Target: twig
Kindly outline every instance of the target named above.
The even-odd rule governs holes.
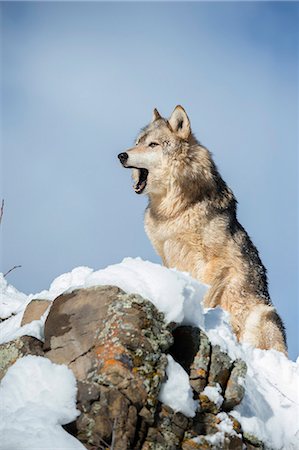
[[[110,450],[114,450],[115,442],[115,434],[117,421],[117,417],[115,417],[113,425],[112,434],[112,439],[111,443]]]
[[[101,446],[100,448],[104,450],[116,450],[114,449],[115,443],[115,433],[117,421],[117,420],[116,416],[113,423],[112,432],[112,438],[110,448],[109,445],[105,440],[100,437],[99,436],[100,443],[101,441]],[[105,447],[102,447],[102,445],[105,445]]]
[[[100,448],[101,450],[105,450],[110,449],[109,444],[107,444],[107,442],[103,439],[100,437],[98,437],[100,441]]]
[[[1,224],[3,216],[4,210],[4,199],[2,199],[0,213],[0,224]]]
[[[19,268],[23,267],[20,265],[16,265],[14,266],[3,275],[5,277],[11,272],[16,269]]]

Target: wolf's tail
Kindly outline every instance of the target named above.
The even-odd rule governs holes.
[[[245,322],[244,332],[241,338],[242,341],[247,342],[258,348],[265,349],[274,349],[284,353],[288,357],[285,328],[281,319],[273,306],[262,304],[255,306],[249,314]]]

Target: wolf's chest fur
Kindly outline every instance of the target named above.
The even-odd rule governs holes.
[[[150,207],[146,210],[145,217],[145,230],[155,249],[162,259],[164,264],[168,267],[174,267],[182,271],[187,271],[194,277],[207,284],[212,284],[217,273],[217,262],[222,257],[226,257],[228,238],[226,231],[223,225],[223,221],[215,219],[209,223],[204,215],[203,209],[198,206],[189,210],[174,218],[162,220],[153,213]],[[211,265],[215,268],[211,272]]]
[[[179,218],[160,220],[152,213],[149,207],[145,214],[145,218],[144,222],[146,232],[156,251],[160,256],[164,264],[168,267],[174,267],[182,271],[189,272],[195,278],[200,279],[203,283],[207,283],[212,280],[206,280],[204,274],[208,262],[206,258],[206,247],[204,242],[204,225],[203,221],[197,220],[197,223],[192,225],[189,218],[184,215]]]

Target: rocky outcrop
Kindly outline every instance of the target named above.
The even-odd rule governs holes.
[[[87,289],[81,289],[59,296],[53,303],[45,324],[45,344],[31,337],[24,337],[0,347],[0,357],[4,362],[1,369],[3,374],[14,361],[25,354],[36,354],[45,356],[55,363],[65,364],[72,369],[77,379],[78,389],[77,406],[81,413],[76,422],[69,425],[65,428],[75,436],[90,450],[109,448],[116,450],[169,450],[262,448],[262,444],[252,437],[244,435],[240,425],[229,413],[243,398],[244,388],[240,382],[246,373],[246,366],[242,360],[233,361],[217,346],[212,346],[207,336],[199,329],[187,326],[175,328],[174,324],[166,326],[162,315],[150,302],[135,294],[127,294],[115,286],[99,286]],[[161,385],[164,380],[168,353],[185,368],[199,406],[195,417],[191,419],[159,402],[158,396]],[[47,304],[37,305],[39,310],[44,312]],[[27,321],[30,314],[27,310]]]
[[[82,412],[76,423],[78,438],[90,448],[99,448],[103,442],[111,442],[112,438],[119,449],[134,448],[142,438],[148,424],[153,422],[160,386],[164,377],[167,361],[165,353],[172,343],[173,339],[170,331],[164,323],[162,314],[158,313],[154,306],[137,295],[127,295],[118,288],[106,286],[75,291],[70,294],[60,296],[54,303],[45,325],[45,355],[54,362],[67,364],[73,371],[78,381],[78,406]]]

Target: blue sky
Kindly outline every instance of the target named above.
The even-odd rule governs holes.
[[[2,2],[2,72],[2,116],[1,191],[6,203],[2,232],[1,267],[4,272],[17,263],[23,266],[9,275],[9,281],[24,292],[36,292],[47,287],[56,276],[79,265],[87,265],[96,269],[121,260],[126,256],[140,256],[155,262],[160,262],[143,230],[143,214],[147,201],[133,193],[129,171],[121,169],[116,155],[131,145],[140,128],[149,122],[154,106],[167,117],[176,104],[182,104],[190,116],[193,129],[201,142],[211,150],[222,175],[233,190],[239,202],[239,219],[254,241],[268,270],[271,296],[286,325],[291,357],[298,355],[298,102],[298,4],[285,2],[175,3],[82,3]]]

